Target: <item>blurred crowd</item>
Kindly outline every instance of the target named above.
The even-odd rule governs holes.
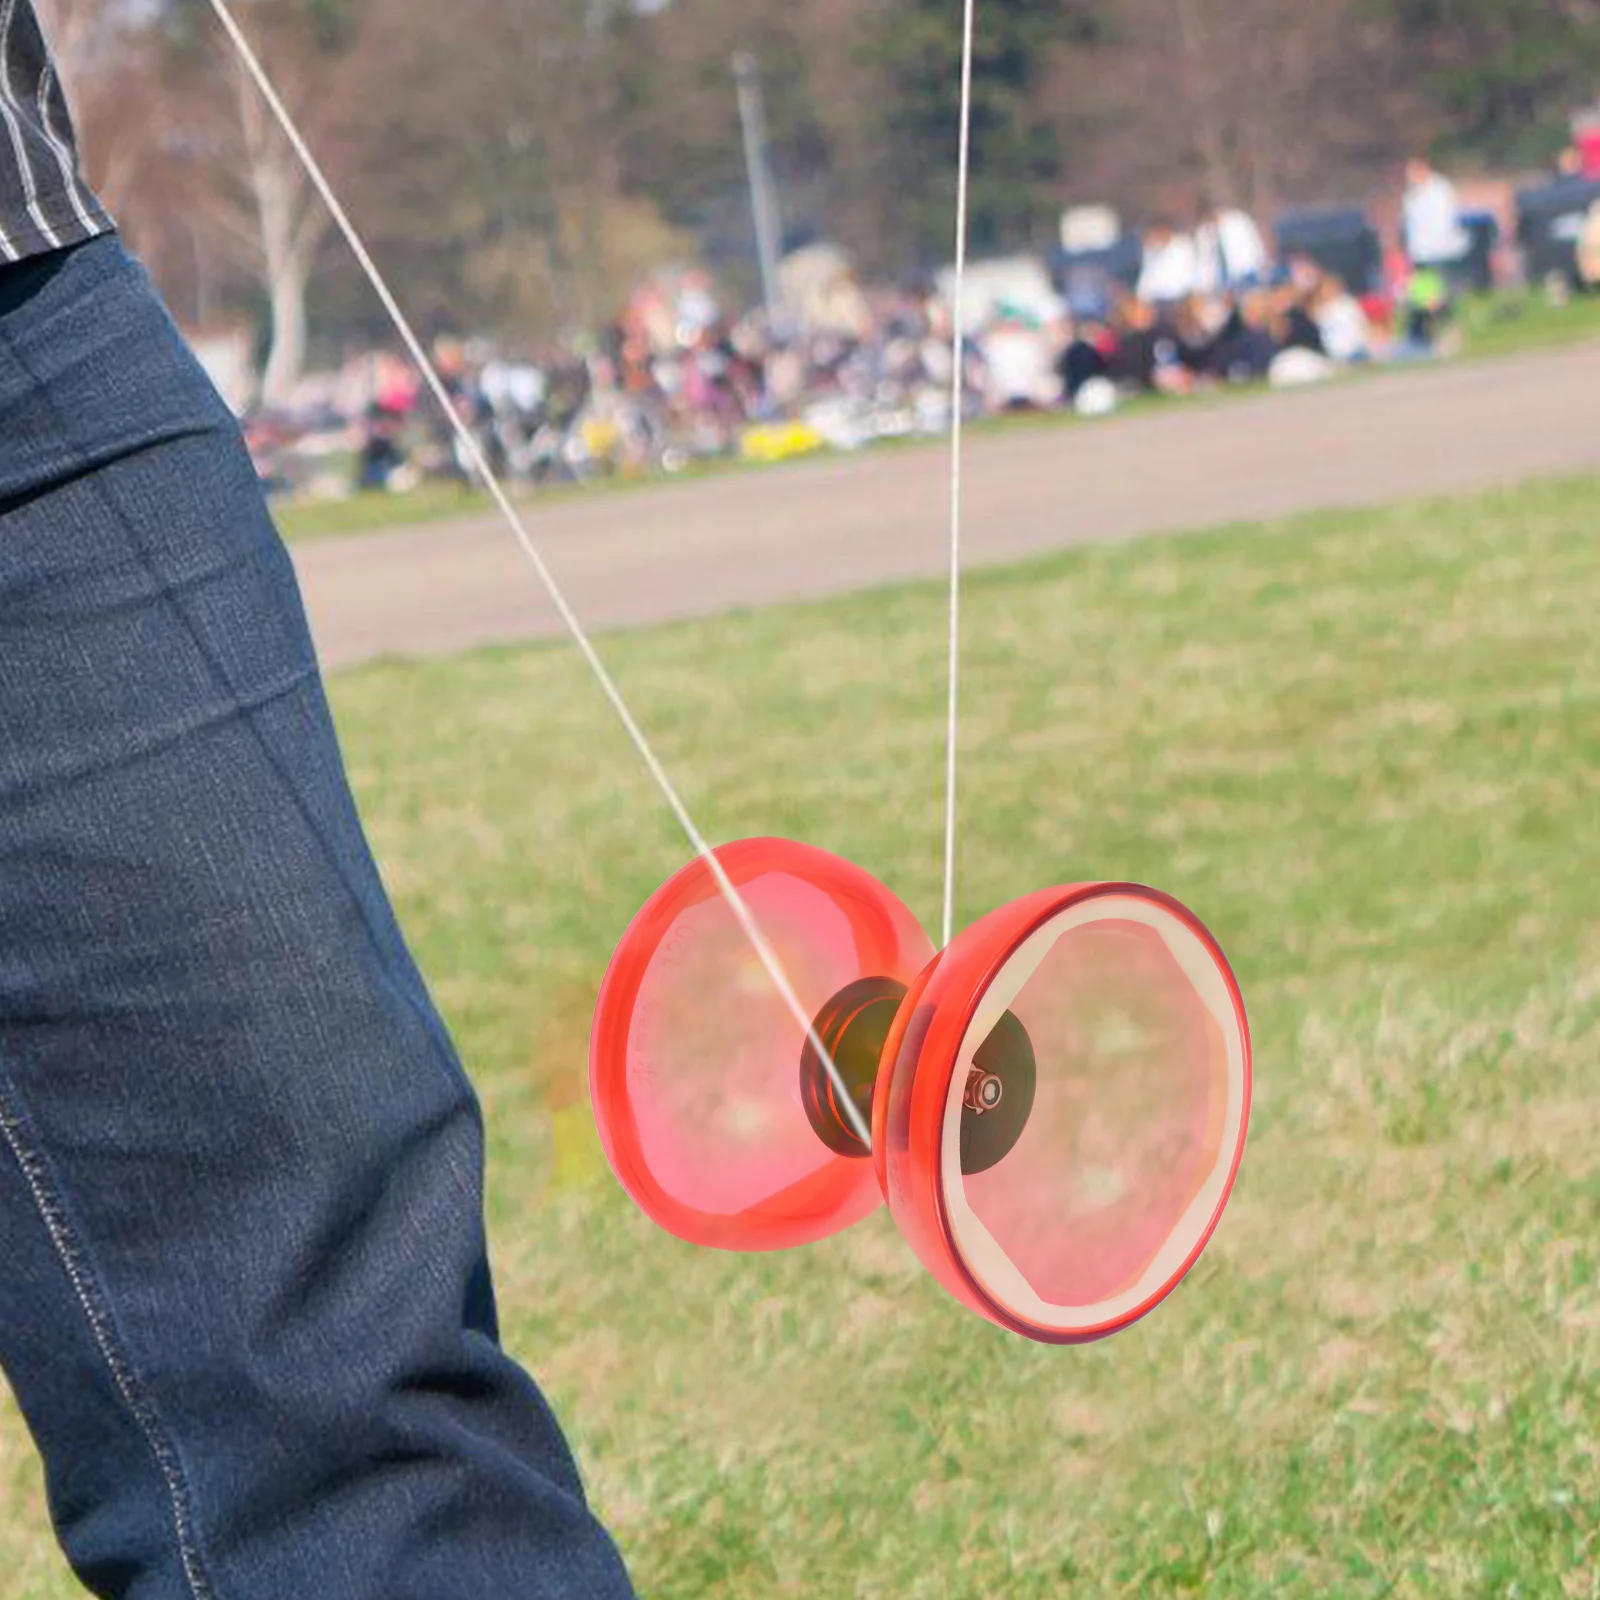
[[[949,279],[901,290],[859,283],[844,252],[819,244],[785,261],[778,310],[730,306],[706,271],[666,270],[642,285],[610,327],[550,352],[448,338],[433,353],[457,413],[496,472],[515,484],[536,485],[678,471],[716,459],[770,460],[948,429],[954,387],[953,286]],[[1452,182],[1420,158],[1409,163],[1394,236],[1376,281],[1354,287],[1317,254],[1275,251],[1254,219],[1237,209],[1212,210],[1147,228],[1131,256],[1104,249],[1080,251],[1054,272],[1026,258],[976,269],[967,289],[961,350],[964,403],[970,417],[1063,409],[1101,415],[1138,396],[1172,396],[1243,384],[1314,384],[1360,363],[1422,359],[1448,351],[1473,240]],[[427,479],[473,480],[472,460],[405,362],[381,351],[354,361],[296,414],[253,417],[248,429],[264,479],[276,490],[334,493],[404,489]]]

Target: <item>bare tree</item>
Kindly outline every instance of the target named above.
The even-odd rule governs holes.
[[[269,406],[284,400],[302,375],[308,342],[308,294],[317,256],[333,222],[299,158],[241,65],[234,63],[230,76],[241,139],[241,152],[252,208],[261,280],[270,305],[272,336],[261,382],[261,397]],[[304,52],[286,53],[279,60],[280,77],[275,86],[286,93],[285,77],[302,109],[313,102],[307,81],[316,76]]]
[[[169,258],[189,261],[202,283],[195,296],[198,307],[207,308],[216,298],[203,285],[247,283],[260,288],[270,311],[270,337],[259,397],[269,405],[283,401],[301,377],[307,355],[311,280],[333,222],[298,157],[227,40],[205,24],[168,37],[147,92],[164,96],[163,141],[171,165],[180,175],[171,186],[182,198],[165,216]],[[359,64],[341,45],[318,37],[304,9],[290,0],[260,0],[249,8],[252,42],[280,95],[324,162],[346,154],[334,132],[347,114],[349,82]]]
[[[1053,91],[1074,120],[1080,155],[1073,177],[1075,191],[1087,188],[1146,212],[1184,213],[1199,203],[1240,205],[1267,217],[1287,203],[1365,193],[1402,139],[1406,86],[1398,81],[1390,32],[1366,0],[1318,0],[1316,5],[1285,6],[1281,0],[1116,0],[1109,36],[1064,57]]]
[[[271,308],[271,342],[261,389],[269,404],[281,400],[296,383],[306,358],[308,293],[316,258],[332,222],[292,149],[228,46],[206,27],[174,39],[159,12],[135,18],[113,0],[40,0],[41,12],[80,133],[88,177],[134,247],[165,286],[182,281],[195,321],[206,321],[224,281],[241,278],[259,283]],[[318,46],[296,6],[266,0],[249,8],[270,72],[297,116],[315,127],[329,123],[328,109],[337,107],[342,54]]]

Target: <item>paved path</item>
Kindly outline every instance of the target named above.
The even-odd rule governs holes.
[[[1555,353],[1403,372],[1311,391],[1173,408],[1082,427],[1013,430],[968,441],[965,545],[969,565],[1007,561],[1072,545],[1326,508],[1375,505],[1405,496],[1488,487],[1551,472],[1600,470],[1600,344]],[[937,575],[947,563],[947,453],[938,449],[906,449],[532,507],[528,523],[550,567],[585,624],[595,631]],[[560,620],[508,529],[493,515],[399,532],[306,543],[295,556],[324,664],[333,670],[386,654],[432,655],[561,633]]]

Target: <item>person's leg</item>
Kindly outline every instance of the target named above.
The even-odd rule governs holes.
[[[295,583],[236,427],[137,269],[111,240],[0,274],[0,1360],[41,1450],[61,1542],[84,1582],[101,1595],[143,1600],[471,1600],[629,1595],[619,1555],[585,1505],[572,1457],[536,1386],[499,1348],[482,1221],[482,1141],[476,1101],[395,924],[348,791]]]

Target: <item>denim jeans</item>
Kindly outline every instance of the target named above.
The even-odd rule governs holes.
[[[79,1577],[96,1594],[142,1600],[506,1600],[510,1597],[626,1597],[632,1592],[616,1549],[587,1507],[572,1456],[537,1386],[499,1347],[483,1220],[481,1123],[476,1099],[398,929],[351,799],[295,582],[234,420],[179,337],[145,274],[113,237],[0,272],[0,1361],[42,1455],[56,1530]]]

